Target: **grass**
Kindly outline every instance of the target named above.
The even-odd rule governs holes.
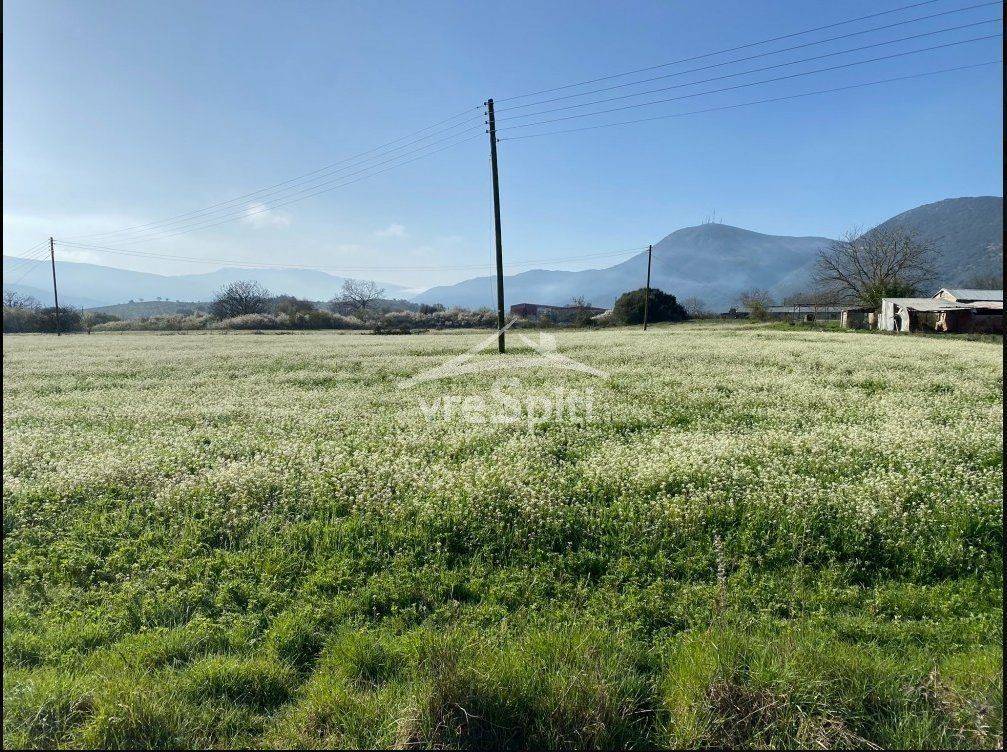
[[[554,332],[559,353],[608,372],[608,377],[545,369],[476,373],[399,389],[398,382],[466,351],[487,333],[457,332],[390,338],[347,333],[36,336],[4,336],[4,747],[431,747],[496,749],[739,746],[786,747],[996,747],[1002,745],[1002,350],[998,344],[960,339],[873,336],[843,331],[696,323],[655,329]],[[427,419],[423,411],[439,397],[493,399],[502,393],[517,400],[517,422]],[[591,400],[590,416],[543,416],[540,405],[560,387]],[[512,359],[527,358],[533,350],[512,334]]]

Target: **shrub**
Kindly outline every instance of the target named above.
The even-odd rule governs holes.
[[[655,288],[651,288],[647,314],[649,322],[674,322],[687,320],[688,315],[684,308],[680,305],[674,296]],[[643,288],[622,294],[615,304],[612,315],[616,322],[629,325],[642,323],[644,318],[644,305],[646,301],[646,290]]]
[[[290,329],[360,329],[365,326],[359,319],[317,309],[312,311],[276,314],[251,314],[224,319],[211,325],[213,329],[261,330]]]
[[[315,308],[309,311],[303,310],[282,313],[277,316],[278,328],[287,329],[361,329],[364,325],[358,318]]]
[[[280,328],[278,317],[272,314],[262,313],[253,313],[225,318],[211,325],[215,329],[255,330],[272,329],[276,329]]]
[[[111,314],[100,312],[84,312],[82,318],[82,327],[89,332],[97,326],[103,324],[119,321],[119,317]]]
[[[272,312],[278,314],[292,314],[309,313],[318,309],[312,301],[300,299],[290,295],[279,295],[270,301]]]
[[[73,332],[82,330],[82,314],[78,309],[61,307],[57,311],[55,307],[38,308],[26,307],[12,307],[4,306],[3,311],[3,333],[57,333],[57,323],[59,332]]]
[[[198,313],[189,316],[178,315],[160,316],[116,321],[95,325],[92,330],[97,332],[104,331],[186,331],[206,329],[213,321],[212,317]]]
[[[448,309],[433,310],[426,313],[419,311],[400,311],[386,313],[374,322],[375,329],[387,330],[406,330],[426,328],[442,329],[447,328],[496,328],[496,314],[486,309],[474,311],[457,308]]]

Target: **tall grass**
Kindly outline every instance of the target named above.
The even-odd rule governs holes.
[[[449,333],[400,338],[320,333],[294,337],[19,336],[4,341],[4,742],[6,747],[270,747],[627,748],[726,746],[807,747],[996,747],[1002,744],[1002,353],[988,343],[694,324],[648,331],[558,332],[559,352],[610,372],[610,378],[535,370],[511,372],[522,394],[550,395],[558,384],[593,394],[596,419],[571,422],[551,418],[506,424],[427,421],[416,399],[490,394],[500,374],[482,374],[400,390],[398,381],[470,349],[485,333]]]

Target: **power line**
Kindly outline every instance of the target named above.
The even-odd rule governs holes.
[[[10,258],[22,258],[35,252],[40,249],[43,249],[47,241],[41,241],[23,250],[20,255],[9,254],[3,254]]]
[[[529,127],[568,120],[601,115],[619,111],[662,104],[689,98],[714,94],[826,72],[857,66],[960,45],[1000,37],[998,33],[928,47],[879,57],[866,60],[848,63],[756,81],[744,83],[718,89],[692,93],[679,96],[615,107],[595,112],[576,114],[546,120],[503,127],[497,130],[506,130]],[[566,110],[570,107],[563,107],[556,110]]]
[[[1002,58],[979,63],[946,68],[914,74],[826,89],[714,107],[680,113],[675,113],[631,120],[538,133],[507,137],[503,137],[499,140],[517,140],[619,126],[725,110],[795,99],[814,95],[832,93],[888,83],[919,78],[1002,63]]]
[[[493,264],[446,265],[424,266],[348,266],[344,265],[322,266],[265,263],[228,259],[191,257],[152,251],[139,251],[61,240],[60,243],[71,248],[90,250],[122,255],[209,264],[222,264],[239,267],[279,269],[298,269],[320,271],[361,272],[430,271],[457,271],[491,269]],[[526,266],[535,264],[587,260],[641,253],[646,247],[636,247],[549,258],[519,260],[506,264],[510,266]]]
[[[50,259],[44,258],[39,258],[26,265],[19,277],[11,284],[14,285],[20,284],[29,273],[38,269],[38,264],[44,264]]]
[[[530,97],[613,79],[683,63],[749,48],[778,41],[845,25],[877,17],[932,4],[939,0],[925,0],[919,2],[892,9],[791,33],[744,44],[733,47],[632,70],[532,92],[512,96],[496,100],[501,102]]]
[[[642,96],[694,85],[716,81],[789,66],[897,43],[985,24],[999,22],[1003,18],[994,18],[890,40],[832,52],[792,61],[737,72],[695,81],[691,81],[660,88],[559,107],[532,113],[528,113],[503,117],[498,120],[511,120],[556,112]],[[857,65],[930,50],[951,45],[939,45],[921,50],[910,51],[864,61],[854,62],[844,65],[821,69],[797,75],[803,75]],[[747,85],[754,85],[761,82],[755,82]],[[782,79],[769,79],[773,81]],[[958,44],[965,42],[954,42]]]
[[[373,156],[356,164],[349,164],[336,170],[321,182],[302,187],[295,185],[281,189],[263,189],[254,193],[214,205],[210,207],[171,219],[139,226],[132,230],[120,230],[99,234],[104,236],[113,235],[121,235],[125,236],[138,234],[144,227],[149,229],[141,234],[162,229],[177,229],[191,224],[195,226],[204,221],[211,219],[211,215],[222,215],[233,211],[238,207],[233,205],[244,199],[255,196],[261,201],[288,197],[302,191],[311,189],[345,177],[333,178],[333,175],[343,172],[354,167],[363,167],[363,169],[349,174],[354,175],[371,168],[404,156],[400,153],[389,159],[369,164],[377,156],[387,156],[396,151],[409,147],[434,136],[464,125],[468,125],[472,128],[471,121],[464,121],[450,128],[429,134],[420,139],[403,144],[387,151],[383,154]],[[421,146],[422,149],[447,141],[461,134],[457,133]],[[246,212],[243,210],[235,214],[235,218],[245,216]],[[97,237],[98,235],[73,236],[79,238]],[[294,183],[293,179],[285,183]],[[313,179],[320,180],[320,175]],[[177,228],[170,228],[174,224]],[[315,173],[323,172],[319,170]],[[206,216],[197,216],[201,214]]]
[[[804,43],[793,46],[720,62],[640,80],[622,83],[610,86],[529,103],[500,108],[499,112],[541,105],[564,100],[652,82],[690,73],[703,71],[783,53],[897,27],[908,24],[994,5],[1001,5],[995,0],[910,19]],[[642,69],[638,72],[669,66],[677,63],[686,62],[711,56],[719,53],[708,54]],[[753,46],[762,42],[745,45],[735,50]],[[627,73],[607,78],[621,77]],[[575,86],[582,84],[571,84]]]
[[[277,189],[333,169],[351,162],[385,149],[399,142],[405,140],[481,108],[477,106],[465,110],[441,121],[381,145],[298,176],[273,185],[195,210],[153,222],[100,233],[72,236],[79,239],[115,235],[177,222],[209,211],[268,193]],[[389,150],[389,153],[423,141],[427,139],[481,119],[480,115],[440,129],[408,143],[399,145]]]
[[[373,168],[400,159],[406,155],[398,155],[337,178],[310,185],[281,198],[285,199],[262,207],[245,209],[224,217],[202,218],[189,225],[170,229],[174,231],[165,233],[156,231],[119,239],[119,240],[140,241],[158,237],[168,237],[217,226],[234,220],[248,218],[343,187],[408,164],[446,150],[477,137],[483,133],[480,126],[478,132],[461,138],[440,148],[425,152],[380,170],[373,170]],[[345,182],[338,182],[356,175],[362,176]],[[436,142],[421,148],[427,148],[441,142]],[[463,134],[456,134],[450,138],[456,138]]]
[[[13,256],[6,257],[14,260],[7,267],[6,273],[15,273],[24,268],[30,268],[33,263],[43,259],[43,256],[49,252],[44,242],[29,248],[22,252],[23,255]]]

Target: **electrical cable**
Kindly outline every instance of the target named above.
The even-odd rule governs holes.
[[[991,61],[952,67],[885,79],[814,91],[708,108],[680,113],[674,113],[624,121],[540,133],[506,137],[498,139],[502,141],[518,140],[626,125],[725,110],[795,99],[810,96],[837,92],[894,82],[908,80],[1002,63],[1002,58]]]
[[[130,231],[144,229],[171,223],[205,213],[211,210],[255,197],[271,192],[279,188],[331,170],[336,167],[372,154],[411,137],[482,107],[478,105],[432,125],[368,150],[282,182],[195,210],[165,218],[154,222],[104,232],[73,236],[77,239],[101,237],[126,233]],[[433,132],[411,142],[394,147],[389,152],[404,148],[445,132],[482,119],[481,115]]]
[[[923,6],[932,4],[939,0],[926,0],[885,11],[870,14],[813,28],[748,43],[733,47],[632,70],[532,92],[496,99],[495,103],[499,103],[553,92],[636,74],[732,52],[824,30]]]
[[[414,266],[387,266],[311,265],[281,264],[214,258],[202,258],[183,256],[156,251],[139,251],[59,240],[61,244],[74,248],[122,255],[209,264],[223,264],[238,267],[281,269],[298,269],[318,271],[362,272],[429,271],[454,271],[488,269],[493,267],[494,263],[459,265]],[[638,247],[540,259],[528,259],[509,262],[507,266],[524,266],[545,263],[585,260],[638,253],[646,250],[646,245]]]
[[[506,116],[497,118],[497,122],[529,117],[615,101],[662,92],[684,87],[721,80],[803,63],[897,43],[985,24],[1002,22],[1003,18],[993,18],[962,25],[899,38],[796,60],[737,72],[700,80],[681,83],[670,86],[622,95],[594,101],[563,106],[537,112]],[[904,52],[869,60],[853,62],[843,65],[811,71],[796,75],[804,75],[858,65],[932,50],[976,40],[964,40],[917,50]],[[770,79],[770,82],[783,79]],[[756,82],[748,85],[754,85],[761,82]],[[984,39],[990,37],[978,37]]]

